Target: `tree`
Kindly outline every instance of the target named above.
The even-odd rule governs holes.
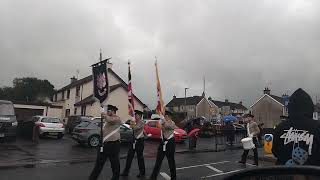
[[[13,101],[18,101],[37,102],[44,102],[46,98],[47,99],[51,98],[55,92],[54,87],[48,80],[43,80],[31,77],[27,77],[23,78],[15,78],[13,81],[13,87],[6,87],[0,88],[0,99],[5,99]]]

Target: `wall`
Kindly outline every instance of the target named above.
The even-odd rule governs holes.
[[[63,116],[62,108],[56,108],[48,107],[47,116],[57,117],[62,120],[63,118],[63,117],[62,114]]]
[[[111,104],[117,106],[119,110],[118,109],[117,114],[121,119],[124,122],[129,119],[130,119],[130,116],[128,114],[128,95],[126,90],[120,87],[111,93],[110,92],[109,99],[103,103],[106,104]],[[91,105],[87,105],[86,114],[86,115],[91,116],[100,116],[100,103],[96,102]],[[135,109],[143,111],[143,105],[136,101],[135,102]]]
[[[196,116],[198,117],[203,116],[207,118],[208,119],[210,119],[212,116],[212,114],[210,110],[211,108],[211,106],[208,101],[204,98],[198,103],[198,104],[196,108]]]
[[[255,117],[255,120],[259,123],[264,123],[264,128],[272,128],[277,125],[281,122],[280,117],[282,114],[283,116],[283,106],[269,97],[270,96],[265,96],[257,103],[252,107],[252,112]]]

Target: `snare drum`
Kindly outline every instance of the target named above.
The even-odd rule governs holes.
[[[241,141],[243,145],[243,148],[246,150],[254,149],[255,148],[255,144],[253,143],[253,139],[250,137],[246,137],[248,138],[243,138]]]

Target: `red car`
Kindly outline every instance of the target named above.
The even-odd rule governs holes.
[[[146,122],[144,128],[145,133],[149,135],[150,133],[150,137],[148,138],[155,139],[161,139],[161,129],[159,127],[159,120],[149,120],[147,121]],[[174,136],[175,142],[184,142],[187,138],[187,133],[182,129],[178,128],[174,130]]]

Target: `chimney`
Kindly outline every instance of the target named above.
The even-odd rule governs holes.
[[[243,102],[241,101],[239,103],[241,106]]]
[[[263,92],[265,94],[271,95],[270,94],[271,90],[267,87],[266,87]]]
[[[174,94],[173,99],[176,99],[176,95],[175,96]]]
[[[228,99],[225,99],[225,102],[228,103],[229,102]]]
[[[77,81],[77,79],[74,75],[71,79],[70,77],[71,81],[72,84],[74,82]]]

